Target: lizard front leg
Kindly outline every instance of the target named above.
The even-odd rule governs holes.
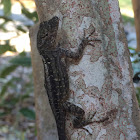
[[[65,110],[67,111],[65,112],[68,112],[74,115],[75,117],[74,121],[73,119],[73,124],[74,128],[82,128],[87,125],[91,123],[92,123],[92,118],[94,117],[95,113],[89,118],[87,119],[85,119],[85,111],[81,108],[69,102],[65,102],[63,105]],[[92,42],[90,41],[95,42],[101,42],[101,40],[99,39],[89,40],[89,37],[87,37],[83,39],[76,52],[73,52],[69,50],[63,48],[59,48],[60,50],[61,55],[62,55],[69,58],[76,59],[80,59],[82,56],[82,52],[83,54],[84,48],[88,45],[90,45],[95,46],[89,42]]]
[[[87,37],[83,39],[78,48],[76,52],[71,51],[67,49],[61,48],[59,48],[60,50],[61,55],[67,57],[67,58],[71,58],[76,60],[81,58],[84,50],[87,45],[90,45],[94,47],[94,44],[90,43],[93,42],[101,42],[101,40],[99,39],[93,39],[89,40],[89,37]]]

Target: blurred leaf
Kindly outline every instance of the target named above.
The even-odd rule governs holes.
[[[24,99],[31,97],[27,94],[22,96],[21,97],[22,102]]]
[[[7,97],[9,98],[5,100],[5,104],[9,105],[9,107],[11,107],[15,105],[19,100],[19,98],[18,97],[10,96],[11,97]]]
[[[138,72],[134,75],[133,80],[134,83],[139,83],[140,79],[140,72]]]
[[[9,51],[16,52],[15,48],[14,47],[9,45],[10,44],[6,44],[4,45],[0,45],[0,55],[1,55],[6,52]]]
[[[24,32],[22,33],[26,33],[28,31],[26,30],[21,26],[17,26],[16,29],[19,29],[17,30]]]
[[[36,24],[38,21],[38,16],[36,11],[32,13],[33,18],[32,19]]]
[[[0,29],[4,32],[8,32],[7,28],[4,26],[10,21],[14,22],[10,17],[4,16],[0,16],[0,19],[4,20],[0,25]]]
[[[122,18],[124,23],[128,23],[128,22],[132,24],[133,26],[134,24],[134,18],[124,15],[122,15]]]
[[[132,4],[131,0],[119,0],[120,7],[124,9],[127,9],[132,10]]]
[[[9,80],[5,83],[3,85],[1,89],[0,95],[0,99],[2,99],[3,96],[9,87],[13,85],[16,80],[17,83],[20,79],[21,82],[21,78],[17,78],[13,77],[13,78]]]
[[[2,2],[4,6],[4,13],[6,16],[10,15],[11,11],[11,5],[12,7],[11,2],[11,0],[3,0]]]
[[[26,52],[24,51],[20,53],[19,52],[19,56],[26,56]]]
[[[4,112],[0,112],[0,117],[3,117],[7,115],[9,113]]]
[[[9,86],[12,82],[12,80],[9,80],[5,85],[4,83],[4,87],[3,85],[1,92],[0,93],[0,98],[2,98],[2,97],[5,93],[7,90]]]
[[[131,47],[128,47],[130,52],[131,51],[134,53],[136,53],[135,49]]]
[[[17,65],[15,65],[11,64],[13,65],[9,65],[5,67],[4,67],[0,73],[0,78],[5,78],[7,76],[17,68]]]
[[[31,58],[26,56],[18,56],[10,60],[10,63],[14,65],[21,66],[26,66],[27,67],[31,66]]]
[[[9,17],[0,15],[0,19],[1,18],[5,20],[5,22],[14,21]]]
[[[38,132],[37,133],[37,128],[35,126],[35,136],[37,136]]]
[[[26,8],[25,7],[21,2],[20,2],[22,6],[22,14],[23,14],[28,18],[32,20],[36,23],[38,20],[38,16],[36,11],[34,12],[28,12],[30,11]]]
[[[7,22],[4,22],[0,24],[0,27],[1,31],[6,32],[8,32],[7,28],[5,28],[5,26]]]
[[[30,119],[35,120],[35,112],[32,110],[28,108],[22,108],[21,110],[20,108],[20,113],[24,116]]]
[[[136,90],[136,94],[139,105],[140,107],[140,87],[137,87]]]
[[[0,78],[0,83],[6,83],[7,80],[4,78]]]
[[[139,59],[135,59],[135,60],[131,62],[134,63],[134,64],[140,62],[140,60]]]
[[[25,133],[23,131],[20,136],[20,140],[26,140],[25,135]]]
[[[30,13],[22,4],[22,12],[27,18],[31,19],[32,17],[32,13]]]

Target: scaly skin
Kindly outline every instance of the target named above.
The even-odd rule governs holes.
[[[60,47],[60,45],[56,45],[56,39],[59,22],[59,21],[58,17],[54,17],[48,21],[42,22],[39,29],[37,36],[37,47],[39,52],[42,57],[43,62],[44,66],[45,78],[45,86],[49,100],[56,121],[58,132],[59,140],[66,140],[65,126],[66,116],[66,112],[68,112],[74,115],[75,115],[75,119],[73,121],[73,126],[76,128],[81,128],[86,125],[92,122],[84,119],[84,115],[85,113],[83,109],[69,102],[68,103],[69,93],[69,80],[67,72],[67,68],[65,64],[61,61],[62,57],[75,59],[79,59],[82,55],[84,49],[88,44],[89,46],[91,40],[88,40],[88,38],[84,38],[78,48],[77,52],[72,52],[63,48]],[[101,41],[97,39],[93,41]]]

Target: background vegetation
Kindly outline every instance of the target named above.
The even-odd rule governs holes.
[[[32,140],[36,139],[35,119],[33,87],[32,71],[30,53],[25,50],[27,49],[17,48],[13,41],[13,39],[18,37],[24,34],[28,34],[29,28],[35,24],[38,20],[37,14],[35,10],[35,6],[33,0],[2,0],[0,6],[0,31],[4,34],[0,34],[0,92],[0,139],[5,140]],[[129,12],[123,12],[126,10],[132,13],[132,9],[131,0],[119,0],[123,19],[125,25],[129,22],[134,26],[134,20],[133,15],[129,14]],[[138,55],[133,47],[129,46],[132,61],[135,74],[140,71],[134,66],[138,66],[139,60]],[[16,14],[12,13],[12,9],[13,5],[17,4],[17,2],[21,9],[21,14]],[[139,103],[140,103],[140,88],[136,86],[136,90]],[[10,37],[9,35],[14,32],[14,36]],[[7,35],[7,38],[3,39],[3,35]],[[19,42],[19,44],[24,46],[24,43]]]

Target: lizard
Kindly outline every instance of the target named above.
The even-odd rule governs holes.
[[[80,58],[81,57],[85,47],[88,45],[92,45],[88,37],[84,37],[84,38],[81,42],[76,52],[71,51],[67,49],[61,47],[60,43],[57,44],[56,41],[57,33],[59,25],[59,18],[55,15],[53,18],[47,21],[44,21],[40,23],[39,29],[37,35],[37,48],[39,52],[40,56],[41,55],[44,66],[44,73],[45,79],[44,84],[48,97],[51,108],[54,115],[57,127],[58,132],[59,140],[67,140],[66,136],[65,127],[66,117],[66,113],[68,112],[74,115],[76,119],[73,119],[73,124],[74,128],[81,128],[86,125],[90,123],[92,122],[90,121],[86,121],[84,117],[85,111],[81,108],[80,107],[75,105],[68,101],[69,97],[69,80],[68,75],[67,68],[66,64],[62,61],[62,58],[66,59],[69,58],[76,60]],[[93,41],[101,41],[97,39],[96,39]]]

